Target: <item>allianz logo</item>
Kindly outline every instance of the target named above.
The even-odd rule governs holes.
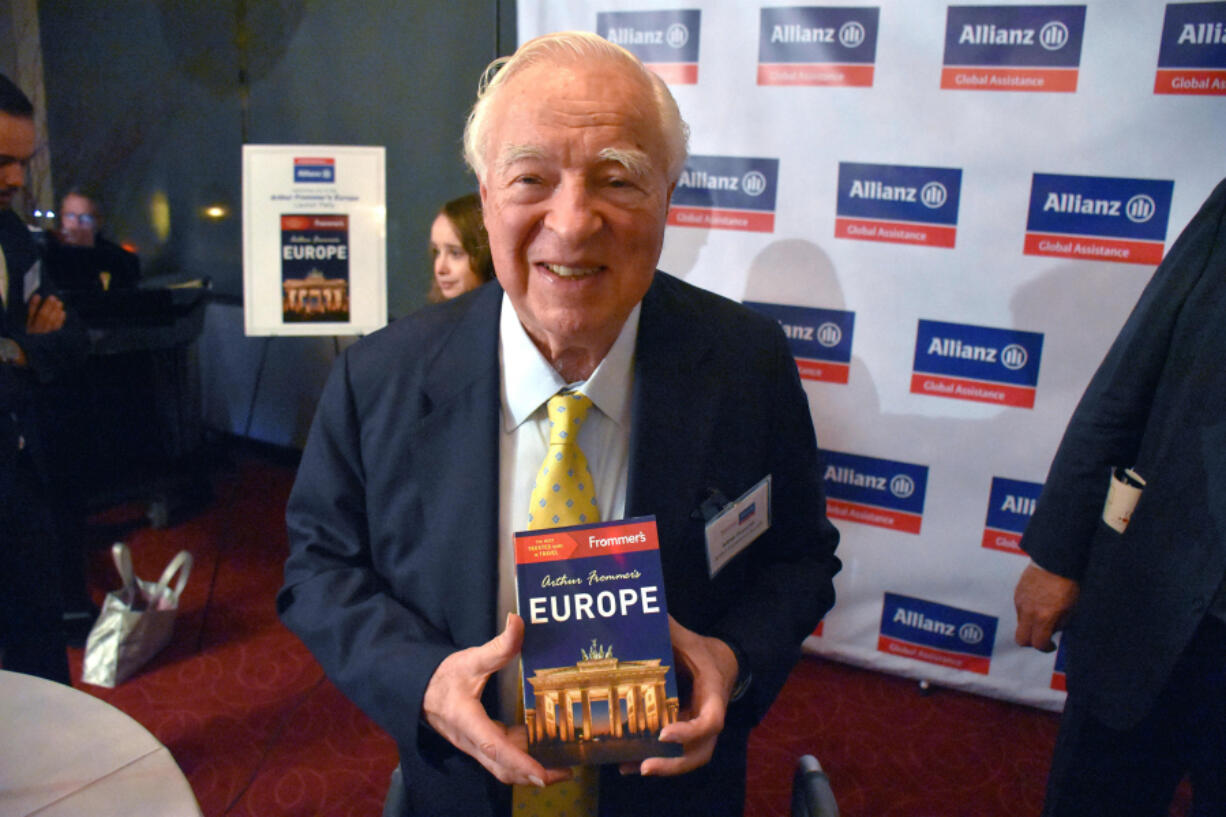
[[[825,348],[832,348],[838,345],[842,340],[843,335],[841,327],[832,322],[825,322],[816,328],[812,326],[789,324],[780,322],[785,335],[790,339],[811,341],[815,340]]]
[[[985,633],[981,626],[972,622],[966,622],[959,627],[952,623],[928,617],[919,611],[900,607],[895,610],[892,619],[893,623],[947,637],[954,637],[955,633],[960,640],[969,645],[974,645],[983,641]]]
[[[866,474],[856,471],[853,467],[828,465],[824,475],[824,481],[866,488],[872,490],[884,492],[888,490],[893,495],[901,499],[906,499],[913,495],[916,489],[915,481],[908,475],[901,473],[887,480],[885,476]]]
[[[1226,29],[1222,21],[1212,22],[1186,23],[1182,25],[1176,45],[1209,45],[1226,43]]]
[[[1044,201],[1043,211],[1048,212],[1115,217],[1122,215],[1134,223],[1144,223],[1149,221],[1157,212],[1157,203],[1147,194],[1136,194],[1125,203],[1117,199],[1105,199],[1085,197],[1078,193],[1062,193],[1053,191],[1048,193]]]
[[[921,188],[903,185],[889,185],[877,180],[857,180],[852,183],[848,197],[914,203],[920,203],[931,209],[940,209],[948,200],[948,190],[942,183],[935,181],[928,182]]]
[[[624,46],[639,45],[667,45],[675,49],[679,49],[685,46],[688,42],[690,34],[687,26],[681,23],[673,23],[665,30],[650,30],[638,29],[631,26],[611,27],[606,37],[612,43]]]
[[[969,344],[957,338],[944,338],[935,335],[930,341],[927,348],[928,355],[969,360],[988,363],[999,363],[1009,370],[1017,371],[1025,367],[1028,361],[1028,353],[1025,347],[1015,343],[1009,344],[1002,348]]]
[[[857,21],[847,21],[836,30],[834,26],[826,27],[809,27],[798,24],[789,24],[773,25],[769,42],[788,44],[806,44],[811,43],[832,44],[836,42],[849,49],[857,47],[865,41],[867,34],[865,27]]]
[[[1021,515],[1031,516],[1034,512],[1038,501],[1034,497],[1016,496],[1012,494],[1007,494],[1002,502],[1000,511]]]
[[[686,169],[678,181],[679,186],[688,188],[740,192],[753,197],[759,196],[767,190],[769,183],[765,174],[756,170],[749,171],[739,177],[728,175],[713,174],[705,171]]]
[[[1034,28],[1018,28],[998,27],[994,24],[967,24],[962,26],[958,40],[958,44],[977,45],[1033,46],[1037,44],[1046,50],[1053,51],[1063,48],[1070,40],[1070,33],[1066,25],[1058,20],[1045,23],[1037,32]]]

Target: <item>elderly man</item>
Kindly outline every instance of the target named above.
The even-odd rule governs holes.
[[[40,389],[46,382],[65,373],[85,356],[86,336],[79,322],[68,317],[60,300],[44,290],[36,247],[24,222],[10,208],[16,193],[25,186],[25,166],[36,148],[33,109],[27,97],[6,77],[0,74],[0,302],[0,464],[0,646],[3,668],[69,683],[59,595],[59,568],[48,498],[47,466],[39,420]]]
[[[685,161],[685,129],[669,90],[630,53],[591,34],[568,33],[545,36],[522,46],[484,86],[465,130],[465,154],[479,181],[497,281],[392,325],[346,350],[326,385],[288,507],[291,553],[278,603],[283,619],[308,644],[337,685],[397,739],[404,777],[406,814],[509,815],[514,783],[517,813],[557,813],[574,788],[570,770],[545,768],[526,753],[523,726],[515,727],[514,675],[524,626],[514,610],[512,533],[527,528],[532,482],[547,449],[546,404],[560,389],[577,389],[594,403],[577,439],[591,467],[601,519],[656,515],[673,644],[682,690],[681,720],[664,728],[660,740],[682,744],[683,755],[599,770],[600,814],[738,815],[743,811],[747,737],[785,681],[802,641],[833,602],[837,533],[825,517],[815,438],[806,399],[784,337],[774,322],[657,271],[669,200]],[[728,497],[738,497],[770,475],[772,526],[719,570],[710,569],[704,519]],[[543,789],[540,801],[521,810],[524,787]]]

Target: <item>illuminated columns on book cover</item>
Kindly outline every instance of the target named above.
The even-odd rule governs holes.
[[[591,740],[602,734],[620,738],[625,734],[658,733],[665,725],[676,722],[679,706],[678,699],[666,695],[666,675],[671,667],[661,665],[660,659],[637,661],[622,661],[611,655],[593,639],[591,652],[583,652],[583,659],[573,666],[538,670],[528,679],[537,707],[524,711],[529,742]],[[594,717],[592,704],[596,701],[605,702],[605,717],[599,720]],[[575,704],[581,707],[581,732],[577,732]],[[617,713],[618,717],[609,717],[609,713]],[[625,721],[620,717],[624,707]]]

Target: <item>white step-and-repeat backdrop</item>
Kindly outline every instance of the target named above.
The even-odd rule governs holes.
[[[1226,170],[1226,2],[1166,3],[1155,0],[1089,0],[1082,4],[949,5],[925,0],[883,0],[877,4],[794,6],[711,0],[698,2],[518,0],[520,40],[563,28],[595,31],[635,52],[667,80],[692,131],[691,158],[675,194],[661,268],[777,317],[792,340],[823,452],[830,511],[842,533],[838,601],[806,648],[841,661],[1048,708],[1063,704],[1061,658],[1014,646],[1013,585],[1027,558],[1016,548],[1071,410],[1157,263]]]

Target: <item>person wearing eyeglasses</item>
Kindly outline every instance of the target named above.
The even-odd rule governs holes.
[[[70,295],[74,292],[86,291],[93,292],[136,287],[140,279],[139,257],[101,235],[102,217],[97,197],[80,188],[73,187],[63,196],[59,213],[60,229],[48,241],[46,262],[49,274],[59,289]]]

